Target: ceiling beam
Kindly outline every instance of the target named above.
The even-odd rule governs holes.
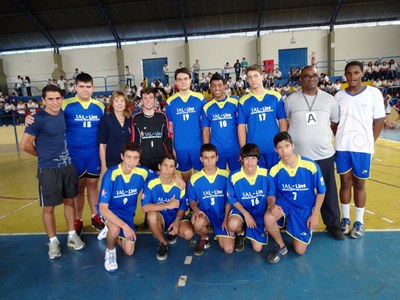
[[[50,43],[52,48],[53,48],[55,53],[59,53],[59,44],[51,34],[41,23],[25,5],[23,1],[21,0],[17,0],[17,1],[22,9],[26,16],[28,16],[31,20],[38,28]]]
[[[334,30],[334,26],[336,22],[337,17],[341,8],[342,8],[343,2],[342,0],[337,0],[337,2],[334,10],[330,19],[329,28],[330,26],[330,31],[332,31]]]
[[[105,20],[107,24],[107,25],[111,32],[113,36],[117,46],[117,49],[121,49],[121,40],[119,35],[107,13],[103,5],[100,0],[95,0],[97,8],[98,8]]]
[[[184,34],[185,42],[186,44],[188,41],[188,35],[186,23],[184,15],[183,5],[182,4],[182,0],[176,0],[178,12],[178,14],[180,17]]]

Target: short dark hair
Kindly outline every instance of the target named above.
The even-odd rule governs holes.
[[[159,165],[161,165],[164,161],[165,160],[167,159],[175,161],[174,162],[176,168],[177,164],[177,161],[175,156],[171,153],[166,153],[168,154],[163,155],[159,161]]]
[[[301,70],[301,73],[299,74],[302,74],[304,70],[308,69],[312,68],[310,69],[315,69],[316,71],[316,67],[311,65],[306,65],[308,66],[304,66]]]
[[[218,155],[217,149],[216,146],[210,143],[206,143],[208,144],[203,144],[200,149],[200,154],[202,157],[203,152],[215,152],[216,155]]]
[[[46,86],[42,89],[42,98],[45,99],[47,94],[47,92],[57,92],[61,94],[59,95],[62,95],[62,91],[61,90],[58,86],[51,84]]]
[[[180,73],[183,73],[188,75],[190,79],[191,77],[192,79],[190,70],[186,67],[181,67],[183,68],[179,68],[175,70],[175,74],[174,76],[175,80],[177,79],[177,75]]]
[[[363,64],[359,61],[350,61],[350,62],[346,64],[345,69],[345,73],[349,67],[352,66],[358,66],[363,73],[363,68],[364,68]]]
[[[81,72],[83,73],[78,74],[75,80],[75,84],[79,83],[77,82],[82,82],[86,83],[87,82],[91,82],[93,85],[93,80],[92,76],[86,73]]]
[[[141,91],[141,98],[143,94],[151,94],[151,92],[154,96],[154,97],[156,96],[156,92],[154,88],[143,88]]]
[[[141,147],[138,143],[134,142],[127,142],[123,147],[121,151],[122,156],[123,155],[128,151],[135,151],[141,154]]]
[[[291,144],[293,144],[293,142],[292,138],[288,132],[284,131],[282,132],[278,132],[280,133],[276,134],[273,141],[274,141],[274,147],[276,147],[278,143],[282,142],[283,141],[287,141]]]
[[[210,86],[212,82],[213,81],[219,81],[221,80],[225,85],[225,80],[220,73],[217,72],[213,74],[210,80]]]
[[[243,159],[247,157],[257,157],[257,159],[260,159],[260,151],[257,145],[256,144],[248,143],[250,144],[245,144],[240,150],[240,155],[241,159]]]

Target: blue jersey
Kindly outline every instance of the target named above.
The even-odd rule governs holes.
[[[62,107],[64,111],[66,120],[66,130],[67,144],[70,151],[77,149],[79,151],[83,151],[88,148],[91,149],[98,148],[98,129],[100,124],[100,120],[105,113],[105,106],[99,101],[91,99],[87,102],[80,101],[77,97],[66,99],[63,102]]]
[[[199,150],[202,144],[201,116],[202,112],[202,108],[205,103],[204,95],[191,91],[189,95],[184,98],[178,93],[175,94],[168,99],[166,105],[166,113],[169,119],[173,124],[173,130],[174,148],[179,151],[184,150]]]
[[[237,112],[238,100],[228,97],[220,101],[213,99],[204,105],[202,113],[202,127],[209,127],[211,131],[210,143],[214,144],[217,148],[220,156],[227,156],[230,154],[234,155],[239,153],[239,145],[237,131]]]
[[[315,205],[316,192],[319,194],[323,194],[326,192],[326,188],[320,168],[315,162],[310,159],[300,156],[298,156],[298,165],[293,169],[288,169],[281,161],[276,165],[270,169],[268,176],[269,189],[268,196],[274,196],[278,199],[286,201],[292,205],[302,208],[313,208]]]
[[[242,168],[230,174],[228,181],[227,189],[228,203],[232,205],[238,202],[254,217],[262,219],[267,207],[267,191],[268,187],[267,176],[267,170],[264,168],[257,167],[256,175],[252,177],[248,177],[245,173]]]
[[[227,188],[227,181],[229,174],[229,172],[225,170],[217,169],[216,175],[207,176],[203,170],[191,176],[188,186],[188,196],[189,202],[196,201],[199,208],[202,211],[210,218],[216,218],[216,221],[223,221],[225,213],[225,206],[227,202],[226,190]]]
[[[238,110],[238,124],[247,124],[247,136],[246,143],[253,143],[258,146],[262,154],[270,153],[274,153],[273,137],[280,131],[278,121],[282,119],[286,119],[286,114],[281,96],[278,92],[266,90],[264,95],[257,96],[251,93],[247,94],[240,99]]]
[[[157,177],[148,182],[145,186],[141,201],[142,207],[148,204],[159,204],[168,203],[173,196],[175,199],[180,201],[180,205],[179,208],[171,209],[166,209],[159,212],[163,215],[168,217],[166,219],[175,218],[178,210],[182,210],[187,211],[188,207],[186,199],[186,194],[185,189],[181,189],[175,182],[171,185],[166,185],[162,183],[159,177]]]
[[[35,143],[38,160],[38,168],[59,168],[72,164],[66,145],[65,130],[66,132],[64,114],[61,109],[57,116],[49,114],[44,110],[40,110],[35,116],[35,122],[24,129],[26,133],[35,137]]]
[[[124,174],[121,168],[121,164],[109,168],[104,175],[102,181],[99,198],[99,203],[109,203],[109,208],[114,214],[123,219],[128,219],[132,220],[134,218],[137,205],[137,198],[144,185],[145,181],[156,176],[154,172],[140,166],[135,167],[128,175]]]

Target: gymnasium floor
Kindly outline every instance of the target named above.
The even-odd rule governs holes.
[[[125,257],[120,250],[118,256],[119,270],[111,275],[105,271],[103,265],[105,242],[96,240],[96,231],[87,225],[83,237],[88,247],[78,252],[66,248],[66,230],[61,208],[57,208],[58,230],[64,256],[54,261],[49,260],[47,254],[47,237],[44,233],[39,206],[35,174],[36,162],[34,158],[24,153],[17,153],[15,145],[0,145],[0,299],[80,299],[84,298],[129,299],[264,299],[270,296],[282,299],[339,299],[398,299],[400,292],[400,206],[398,194],[400,190],[400,129],[385,129],[376,143],[376,150],[372,164],[372,177],[367,183],[367,207],[365,218],[367,229],[366,237],[360,241],[347,238],[343,241],[335,241],[324,231],[322,221],[306,254],[300,257],[290,249],[289,255],[276,265],[266,263],[266,254],[273,246],[273,241],[259,254],[252,251],[249,242],[243,252],[225,256],[215,242],[202,258],[193,256],[195,240],[188,242],[178,239],[177,244],[170,246],[169,257],[164,263],[156,260],[157,243],[150,233],[139,233],[136,252],[132,257]],[[86,209],[83,223],[89,224],[91,215]],[[137,223],[141,223],[144,215],[140,214]]]

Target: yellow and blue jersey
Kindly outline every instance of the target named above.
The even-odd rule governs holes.
[[[62,108],[64,111],[66,122],[66,131],[67,145],[70,151],[73,149],[91,149],[97,147],[98,149],[98,129],[100,124],[100,120],[105,113],[105,107],[100,101],[92,99],[92,98],[87,102],[80,101],[76,95],[74,98],[65,99],[62,104]]]
[[[294,169],[290,169],[285,166],[282,161],[271,168],[268,174],[268,181],[269,185],[268,196],[275,196],[277,199],[286,201],[292,205],[302,208],[313,208],[315,205],[316,194],[323,194],[326,192],[326,188],[320,168],[315,162],[310,159],[300,156],[298,156],[298,161],[297,165]]]
[[[173,124],[173,131],[174,147],[176,151],[187,150],[196,150],[200,149],[202,142],[201,119],[202,109],[205,103],[205,100],[203,95],[199,93],[191,91],[187,97],[183,97],[178,93],[175,94],[168,99],[166,105],[166,113],[169,119]]]
[[[273,137],[280,131],[279,127],[278,120],[282,119],[286,119],[286,114],[283,101],[280,94],[275,91],[266,90],[264,94],[259,96],[251,93],[247,94],[240,99],[238,109],[238,124],[247,124],[247,138],[246,143],[253,143],[258,146],[262,154],[270,153],[274,153]]]
[[[204,105],[202,113],[202,127],[209,127],[211,131],[210,143],[214,144],[217,147],[219,156],[229,156],[229,154],[235,155],[239,153],[239,145],[237,131],[237,114],[238,100],[231,97],[227,97],[223,100],[219,101],[213,99]]]
[[[166,209],[159,212],[163,215],[167,217],[167,219],[175,218],[178,210],[188,211],[188,205],[186,199],[186,194],[185,189],[181,189],[174,181],[172,185],[163,184],[158,176],[148,182],[145,186],[141,201],[142,207],[148,204],[161,204],[168,203],[173,196],[175,199],[180,201],[180,204],[179,208],[171,209]]]
[[[199,172],[192,175],[188,185],[188,196],[189,202],[196,201],[199,208],[202,211],[207,215],[210,220],[213,219],[222,223],[225,213],[225,206],[227,202],[226,190],[227,188],[227,181],[229,174],[227,170],[217,169],[216,174],[209,176],[202,170]]]
[[[138,166],[133,169],[130,174],[124,174],[121,167],[121,163],[107,170],[103,177],[99,198],[99,203],[109,203],[109,209],[116,215],[124,220],[128,219],[132,220],[134,218],[137,205],[137,198],[143,187],[145,182],[150,179],[155,177],[156,173],[143,167]]]
[[[267,192],[268,188],[267,175],[267,169],[257,166],[256,174],[252,177],[247,176],[242,168],[230,174],[228,181],[227,190],[228,203],[232,205],[238,202],[254,217],[262,219],[267,207]]]

